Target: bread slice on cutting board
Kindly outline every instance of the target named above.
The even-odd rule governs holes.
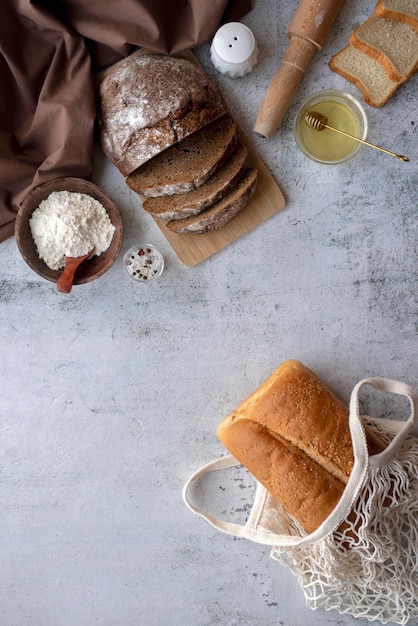
[[[182,234],[199,234],[220,229],[248,205],[255,192],[257,181],[257,170],[254,168],[249,168],[246,173],[235,188],[227,195],[223,199],[195,215],[184,219],[171,221],[166,224],[167,228],[174,232]]]
[[[144,210],[157,218],[169,221],[185,218],[199,213],[224,197],[235,187],[243,175],[248,163],[248,150],[240,141],[231,156],[222,167],[218,170],[201,186],[186,193],[176,194],[146,199],[142,205]]]
[[[168,148],[131,173],[126,180],[129,187],[142,196],[148,198],[187,192],[200,186],[229,159],[233,152],[237,143],[237,126],[235,120],[228,114],[209,124]]]

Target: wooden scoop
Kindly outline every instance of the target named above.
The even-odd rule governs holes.
[[[262,102],[254,127],[254,132],[259,135],[268,138],[272,136],[285,115],[298,87],[304,73],[307,69],[316,51],[322,48],[344,0],[300,0],[287,31],[289,42],[280,66],[273,78]]]
[[[72,289],[74,278],[75,273],[80,264],[91,255],[94,251],[94,249],[82,256],[78,257],[66,257],[66,263],[64,269],[59,278],[57,282],[57,288],[59,292],[65,293],[69,293]]]

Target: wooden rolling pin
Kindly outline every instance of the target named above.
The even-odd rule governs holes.
[[[280,67],[273,78],[262,102],[254,127],[254,133],[268,138],[272,136],[285,115],[292,100],[302,77],[316,51],[321,49],[329,33],[344,0],[300,0],[287,32],[289,43]]]

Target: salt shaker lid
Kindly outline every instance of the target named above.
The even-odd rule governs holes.
[[[232,77],[242,76],[250,72],[257,62],[258,50],[256,41],[252,32],[247,26],[239,22],[229,22],[220,27],[213,38],[211,46],[211,59],[215,67],[222,73]]]

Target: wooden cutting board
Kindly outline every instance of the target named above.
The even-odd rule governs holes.
[[[285,199],[280,188],[248,139],[240,131],[240,140],[248,147],[250,164],[258,169],[258,181],[255,193],[248,206],[220,230],[197,235],[177,234],[167,229],[163,220],[154,219],[179,258],[188,267],[192,267],[219,251],[275,214],[285,206]]]
[[[280,188],[261,159],[251,143],[241,130],[239,130],[240,140],[247,146],[249,155],[249,163],[258,170],[258,184],[254,195],[248,206],[220,230],[197,235],[177,234],[170,231],[166,228],[164,221],[150,216],[157,224],[179,258],[188,267],[193,267],[219,251],[275,214],[285,206],[285,199]],[[189,50],[180,54],[195,63],[199,62]],[[146,54],[151,52],[145,49],[140,49],[132,54]],[[102,79],[113,66],[104,72],[97,78]]]

